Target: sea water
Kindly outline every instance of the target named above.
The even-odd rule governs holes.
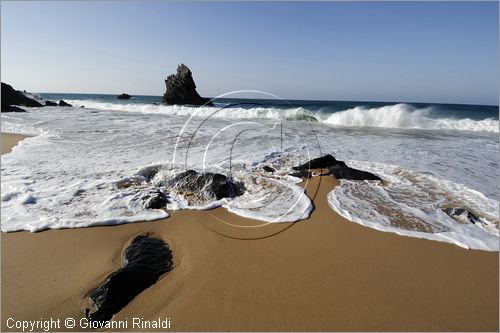
[[[161,103],[161,97],[138,96],[128,100],[118,100],[112,95],[40,94],[46,101],[63,99],[74,106],[31,108],[25,113],[1,114],[2,131],[37,135],[21,142],[11,153],[2,156],[2,231],[28,230],[37,231],[49,228],[70,228],[160,219],[168,216],[167,211],[144,208],[144,196],[153,188],[185,170],[219,172],[242,184],[245,190],[242,196],[230,199],[193,200],[171,189],[165,189],[170,197],[167,209],[205,209],[221,206],[236,214],[267,222],[290,222],[307,218],[312,210],[312,203],[298,184],[301,180],[289,175],[291,167],[329,152],[350,166],[378,174],[385,182],[364,182],[344,181],[328,194],[329,207],[351,221],[383,231],[453,243],[466,248],[498,250],[498,106],[365,102],[290,101],[263,99],[216,99],[213,107],[168,106]],[[449,217],[441,210],[447,207],[465,208],[481,218],[476,224]],[[262,170],[263,165],[273,166],[277,172],[267,173]],[[126,188],[118,186],[125,181],[135,184]],[[153,169],[158,171],[152,178],[147,175]]]

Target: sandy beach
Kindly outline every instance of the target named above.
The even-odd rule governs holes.
[[[453,245],[380,232],[345,220],[328,207],[326,195],[338,182],[331,177],[316,177],[307,184],[306,192],[314,201],[315,208],[310,218],[301,222],[264,225],[260,222],[233,215],[222,208],[205,211],[173,211],[168,219],[151,222],[133,223],[116,226],[44,231],[39,233],[19,232],[1,234],[2,272],[2,331],[8,331],[6,319],[25,320],[81,318],[87,305],[86,295],[121,265],[121,252],[137,234],[147,234],[165,240],[173,251],[174,268],[114,316],[114,320],[170,318],[172,331],[393,331],[498,331],[498,271],[498,253],[463,249]],[[2,134],[2,154],[7,153],[22,136]]]

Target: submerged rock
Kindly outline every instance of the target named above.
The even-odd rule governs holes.
[[[57,106],[58,104],[54,102],[50,101],[45,101],[45,106]]]
[[[71,107],[72,105],[68,103],[63,100],[60,100],[58,105],[61,106],[67,107]]]
[[[129,94],[123,93],[122,94],[117,96],[117,99],[130,99],[131,97]]]
[[[313,159],[301,165],[291,168],[294,170],[300,171],[289,175],[303,177],[305,176],[304,171],[312,169],[317,169],[324,168],[328,169],[328,174],[333,174],[334,177],[338,179],[359,180],[382,180],[381,178],[369,172],[352,168],[347,166],[345,162],[337,160],[330,154]],[[309,173],[309,177],[304,177],[309,179],[311,175]]]
[[[15,105],[19,106],[36,107],[40,107],[44,105],[35,100],[25,95],[23,92],[15,90],[13,87],[5,83],[1,82],[1,108],[2,112],[25,112],[25,110],[11,106]]]
[[[479,223],[480,221],[479,217],[474,214],[465,208],[459,208],[447,207],[449,208],[444,208],[442,209],[447,215],[456,220],[458,220],[462,222],[468,222],[474,224]]]
[[[214,197],[218,200],[224,198],[229,198],[241,195],[242,192],[240,187],[224,175],[216,173],[199,173],[193,170],[187,170],[167,182],[166,186],[170,188],[174,188],[177,192],[181,192],[186,194],[193,193],[207,197]]]
[[[122,258],[122,267],[118,270],[112,273],[106,281],[99,287],[91,291],[88,297],[96,311],[91,313],[90,309],[85,309],[85,314],[88,319],[92,321],[106,321],[111,319],[113,315],[119,311],[131,301],[141,292],[152,285],[164,274],[172,270],[173,266],[172,253],[168,246],[163,240],[144,236],[139,236],[134,239],[132,243],[125,251]]]
[[[191,72],[187,66],[182,64],[177,67],[177,73],[169,76],[165,81],[166,87],[166,91],[163,97],[163,102],[166,104],[175,104],[206,105],[213,105],[208,98],[204,98],[199,95],[196,90],[196,86]]]

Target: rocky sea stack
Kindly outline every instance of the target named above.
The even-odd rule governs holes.
[[[131,97],[129,94],[123,93],[122,94],[117,96],[117,99],[130,99]]]
[[[196,85],[193,79],[190,69],[185,64],[180,64],[177,69],[177,73],[168,76],[168,77],[165,81],[166,87],[166,91],[163,97],[163,101],[165,104],[196,105],[207,105],[211,106],[213,105],[208,98],[201,97],[196,90]]]

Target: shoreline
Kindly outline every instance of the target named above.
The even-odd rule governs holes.
[[[199,331],[255,330],[294,331],[407,330],[498,331],[498,253],[463,249],[455,245],[382,232],[345,220],[328,207],[326,195],[338,182],[332,177],[318,177],[310,180],[306,190],[315,207],[309,219],[297,222],[271,224],[260,228],[237,228],[221,222],[226,221],[239,225],[250,225],[261,222],[233,215],[222,208],[205,211],[188,210],[171,212],[169,218],[157,221],[75,229],[48,230],[37,233],[26,232],[2,233],[2,330],[7,331],[6,319],[32,320],[73,317],[78,321],[87,305],[85,295],[120,266],[122,250],[137,235],[147,233],[165,240],[173,252],[174,270],[163,276],[114,316],[112,320],[124,320],[139,317],[150,320],[157,318],[170,318],[172,331]],[[2,133],[2,153],[11,149],[23,136],[17,138]]]
[[[21,141],[31,136],[27,135],[19,134],[8,133],[4,133],[2,132],[0,137],[1,147],[1,155],[11,152],[14,147]]]

